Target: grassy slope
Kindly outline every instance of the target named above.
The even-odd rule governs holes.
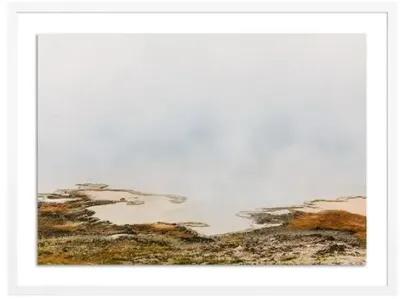
[[[366,242],[366,217],[361,215],[351,213],[344,211],[339,211],[334,210],[330,211],[325,211],[317,213],[296,213],[294,218],[289,224],[289,228],[307,230],[325,230],[323,229],[332,230],[347,231],[353,233],[364,243]]]
[[[363,244],[365,237],[365,217],[344,212],[334,211],[316,214],[306,213],[298,213],[287,219],[288,223],[284,226],[272,229],[262,229],[246,233],[237,233],[211,237],[200,236],[192,230],[172,224],[158,223],[147,225],[115,225],[108,222],[99,221],[87,207],[100,204],[112,204],[106,201],[92,201],[84,197],[79,200],[60,204],[50,203],[38,203],[38,264],[49,264],[243,264],[363,264],[365,255]]]

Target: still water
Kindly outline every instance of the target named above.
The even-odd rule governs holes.
[[[107,220],[117,224],[142,224],[159,222],[178,223],[190,222],[191,223],[199,223],[209,225],[204,227],[196,226],[190,227],[201,234],[210,235],[219,234],[256,228],[259,226],[249,219],[237,216],[238,211],[228,205],[222,206],[210,206],[198,201],[188,200],[182,203],[175,203],[163,196],[137,196],[135,200],[140,200],[144,204],[131,205],[126,202],[120,202],[113,204],[94,206],[89,209],[96,213],[94,216],[102,220]]]

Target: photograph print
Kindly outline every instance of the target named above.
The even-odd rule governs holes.
[[[219,34],[38,34],[37,39],[37,147],[38,151],[37,238],[37,264],[42,265],[366,265],[366,38],[364,34]]]

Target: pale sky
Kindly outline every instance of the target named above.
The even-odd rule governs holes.
[[[198,200],[253,204],[299,202],[317,197],[327,198],[348,195],[365,194],[366,156],[366,117],[365,36],[360,34],[142,34],[96,34],[47,34],[39,36],[39,91],[38,104],[39,192],[46,192],[84,182],[102,182],[117,187],[129,187],[144,191],[182,194]]]

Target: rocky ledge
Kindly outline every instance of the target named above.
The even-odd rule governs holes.
[[[99,221],[88,208],[97,205],[111,204],[122,201],[119,192],[125,192],[124,202],[135,202],[137,195],[152,195],[134,190],[110,189],[106,184],[82,184],[72,189],[60,190],[54,193],[39,195],[38,206],[38,264],[43,265],[82,264],[228,264],[251,265],[316,265],[320,264],[331,265],[361,265],[365,263],[366,249],[366,219],[365,215],[350,212],[345,209],[328,209],[338,202],[349,204],[353,200],[365,200],[365,197],[346,197],[335,200],[316,200],[297,207],[289,207],[269,208],[238,213],[242,217],[251,217],[261,228],[249,231],[207,237],[200,235],[190,228],[205,224],[192,222],[188,223],[163,223],[124,225],[116,225],[107,221]],[[108,191],[115,191],[118,195],[106,201],[97,195]],[[183,201],[186,197],[166,194],[168,199],[177,203]],[[329,203],[327,208],[322,202]]]

